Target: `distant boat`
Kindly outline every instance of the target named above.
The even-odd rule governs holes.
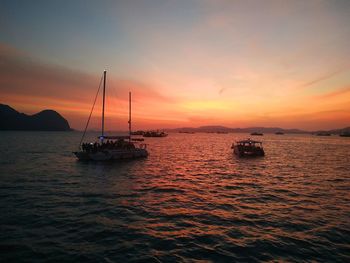
[[[143,135],[145,132],[141,130],[137,130],[139,131],[135,131],[131,132],[131,135]]]
[[[350,137],[350,132],[344,132],[339,135],[339,136],[344,137]]]
[[[168,134],[162,131],[156,130],[158,131],[148,131],[144,132],[143,137],[164,137],[168,136]]]
[[[317,133],[316,136],[331,136],[331,134],[329,133],[323,132],[319,132],[321,133]]]
[[[231,149],[233,149],[235,154],[239,157],[253,157],[264,156],[265,154],[262,144],[262,142],[258,141],[250,140],[252,139],[248,139],[246,140],[242,140],[232,144]]]
[[[279,131],[279,132],[274,133],[277,135],[284,135],[284,132]]]
[[[101,134],[98,138],[99,140],[92,143],[82,143],[91,117],[101,85],[99,86],[92,109],[85,128],[83,135],[79,144],[79,151],[74,152],[75,156],[80,160],[103,161],[110,161],[124,159],[133,159],[148,156],[148,152],[146,148],[146,144],[136,144],[132,142],[136,140],[131,138],[131,92],[129,92],[129,136],[106,136],[104,132],[105,99],[106,79],[106,71],[104,71],[103,76],[103,94],[102,117],[102,129]]]
[[[228,134],[228,132],[224,131],[218,131],[215,133],[220,134]]]
[[[191,131],[179,131],[179,133],[193,134],[195,134],[195,132]]]
[[[263,133],[255,132],[251,133],[252,136],[263,136]]]

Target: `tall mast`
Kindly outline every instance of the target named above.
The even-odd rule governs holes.
[[[129,126],[129,142],[131,139],[131,92],[129,92],[129,122],[128,120]]]
[[[106,78],[106,70],[104,70],[103,86],[103,100],[102,115],[102,139],[103,141],[104,133],[104,120],[105,104],[105,94]]]

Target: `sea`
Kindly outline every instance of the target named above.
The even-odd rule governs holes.
[[[224,262],[350,262],[350,138],[336,136],[290,135],[267,134],[253,138],[263,141],[266,156],[259,158],[238,158],[232,153],[231,145],[234,141],[247,138],[248,134],[231,133],[227,134],[205,133],[187,134],[171,133],[166,138],[145,138],[150,153],[149,158],[109,163],[78,162],[72,152],[77,150],[82,132],[2,132],[0,138],[0,262]],[[87,137],[94,140],[98,133],[89,133]]]

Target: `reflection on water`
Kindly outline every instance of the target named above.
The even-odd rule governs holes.
[[[0,220],[1,226],[0,239],[1,257],[5,262],[11,260],[117,262],[134,261],[157,262],[162,261],[173,262],[204,260],[218,262],[276,260],[291,261],[313,260],[320,261],[350,261],[350,239],[350,168],[350,139],[338,137],[315,137],[307,135],[263,136],[266,156],[262,158],[238,159],[232,153],[230,146],[234,140],[245,138],[245,134],[171,134],[165,138],[147,138],[150,155],[147,159],[104,164],[77,162],[71,153],[79,141],[80,133],[12,132],[0,132]]]

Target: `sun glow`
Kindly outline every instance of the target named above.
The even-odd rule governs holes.
[[[180,106],[184,108],[186,110],[190,112],[203,112],[215,110],[220,111],[229,111],[233,110],[235,104],[221,101],[207,100],[205,101],[190,101],[181,103]]]
[[[146,8],[142,4],[128,1],[104,3],[95,19],[85,21],[75,18],[83,11],[79,7],[71,18],[68,14],[62,22],[62,15],[52,14],[53,20],[40,21],[42,17],[37,15],[38,8],[25,11],[47,27],[39,31],[35,21],[29,21],[15,12],[6,12],[4,19],[9,28],[2,35],[0,46],[0,103],[8,104],[26,113],[34,113],[47,108],[57,110],[67,118],[73,128],[80,129],[84,127],[103,69],[107,69],[107,117],[114,123],[123,122],[127,116],[129,91],[133,92],[133,118],[141,128],[160,128],[203,125],[277,126],[310,129],[321,129],[349,126],[350,106],[349,25],[348,4],[311,0],[306,2],[284,1],[283,5],[275,1],[176,1],[169,5],[160,5],[154,1],[149,1]],[[95,3],[87,3],[84,10],[96,10]],[[52,3],[40,7],[45,13]],[[100,100],[94,114],[100,114]],[[101,32],[92,29],[104,28],[102,39]],[[17,32],[15,38],[8,32]],[[63,26],[67,21],[71,27]],[[63,39],[66,44],[61,45]]]

